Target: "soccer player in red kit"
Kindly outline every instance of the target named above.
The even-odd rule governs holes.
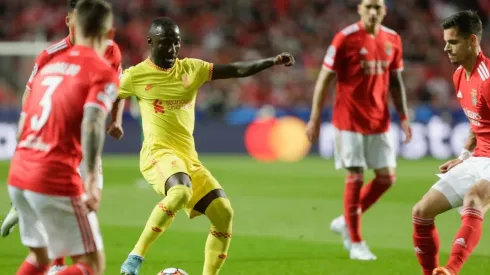
[[[331,229],[342,236],[345,248],[349,250],[351,260],[372,260],[377,259],[362,239],[360,217],[368,209],[388,190],[395,180],[396,153],[388,134],[390,119],[387,95],[389,89],[401,120],[401,126],[405,134],[407,143],[411,138],[411,129],[407,114],[405,90],[401,73],[403,69],[401,38],[395,31],[380,25],[387,11],[383,0],[363,0],[358,6],[360,21],[345,28],[336,34],[325,56],[323,65],[315,86],[311,116],[307,126],[307,136],[312,143],[318,138],[321,121],[321,111],[323,107],[326,89],[337,78],[337,89],[332,121],[335,128],[335,165],[337,169],[343,168],[347,170],[344,199],[344,214],[331,222]],[[363,187],[365,168],[374,170],[375,178],[367,185]]]
[[[483,216],[490,206],[490,60],[481,53],[480,42],[482,35],[482,23],[476,12],[462,11],[450,16],[443,21],[441,25],[444,30],[444,39],[446,43],[444,50],[448,55],[451,63],[459,65],[453,76],[453,80],[457,98],[470,122],[471,127],[468,140],[459,157],[449,161],[440,166],[442,176],[413,208],[413,240],[416,254],[424,275],[440,274],[451,275],[456,275],[479,241],[482,231],[482,224]],[[462,225],[455,238],[448,264],[444,267],[439,267],[438,253],[440,244],[439,237],[434,222],[436,216],[449,210],[462,206]]]
[[[37,73],[52,59],[60,54],[64,53],[72,47],[75,41],[75,36],[73,30],[73,12],[76,5],[79,0],[68,0],[67,6],[68,10],[68,13],[66,17],[66,23],[69,30],[69,35],[63,39],[55,43],[41,52],[41,53],[37,58],[33,70],[26,86],[26,89],[23,95],[22,102],[24,103],[29,96],[32,86],[32,82]],[[118,100],[114,104],[112,112],[112,121],[108,128],[108,133],[115,138],[118,139],[122,138],[123,133],[122,124],[122,117],[124,106],[124,100]],[[104,56],[110,64],[113,69],[120,73],[122,72],[121,59],[122,59],[120,50],[117,44],[112,40],[107,40],[108,45]],[[1,235],[5,237],[10,233],[13,227],[17,224],[18,220],[17,214],[13,206],[4,220],[3,221],[0,230]],[[54,266],[64,266],[64,259],[59,259],[54,262]],[[103,178],[102,173],[99,173],[98,179],[98,183],[101,189],[103,185]],[[86,169],[81,165],[80,170],[82,176],[85,176]]]
[[[111,6],[102,0],[82,0],[77,4],[74,16],[76,42],[74,46],[53,58],[43,66],[32,80],[30,94],[23,106],[24,119],[19,122],[20,134],[19,142],[11,163],[8,179],[8,189],[11,200],[16,207],[19,218],[21,242],[31,251],[17,273],[19,275],[41,275],[47,272],[51,259],[66,256],[71,256],[75,264],[57,273],[68,275],[103,274],[105,269],[102,239],[95,212],[98,208],[100,201],[100,190],[97,185],[98,169],[97,164],[102,150],[105,130],[105,120],[117,97],[118,81],[118,74],[103,57],[107,44],[107,39],[113,36],[114,32]],[[77,171],[83,156],[87,170],[87,174],[84,183]]]

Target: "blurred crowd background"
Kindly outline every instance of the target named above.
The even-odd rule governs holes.
[[[278,108],[306,110],[310,107],[314,84],[325,53],[334,34],[346,26],[359,20],[356,0],[147,0],[110,0],[115,11],[116,41],[120,46],[123,54],[123,66],[128,67],[147,58],[147,31],[152,18],[159,16],[170,16],[180,25],[183,41],[180,57],[196,57],[215,63],[222,63],[267,57],[286,51],[293,53],[297,61],[293,69],[276,68],[245,79],[216,81],[205,85],[200,92],[197,105],[200,110],[217,117],[237,108],[257,108],[270,105]],[[451,78],[455,68],[448,60],[443,51],[444,43],[439,23],[445,17],[460,9],[473,9],[480,13],[486,29],[487,16],[490,10],[490,0],[385,0],[388,10],[384,25],[397,31],[403,39],[405,68],[404,74],[410,106],[429,106],[433,109],[446,109],[459,108],[454,95]],[[66,0],[0,0],[0,41],[55,41],[67,35],[65,22]],[[18,107],[24,87],[33,65],[34,58],[0,56],[0,108]],[[490,37],[484,30],[483,51],[490,54]],[[327,104],[331,104],[333,97],[329,97]]]

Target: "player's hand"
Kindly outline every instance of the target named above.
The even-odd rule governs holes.
[[[405,120],[401,122],[401,127],[405,135],[405,139],[404,142],[405,144],[410,142],[412,138],[412,129],[409,120]]]
[[[461,159],[458,158],[448,161],[440,166],[439,169],[441,173],[445,173],[449,171],[449,170],[463,162]]]
[[[119,140],[123,137],[124,133],[124,131],[121,123],[116,122],[112,122],[107,128],[107,133],[114,138],[118,140]]]
[[[288,53],[281,53],[274,58],[274,64],[277,65],[284,65],[287,67],[289,67],[295,64],[295,60],[292,54]]]
[[[87,197],[85,203],[89,211],[97,211],[100,205],[101,197],[101,190],[98,188],[97,183],[97,174],[95,173],[90,173],[86,175],[85,184],[85,190]]]
[[[315,121],[310,120],[307,124],[306,129],[306,135],[309,141],[312,143],[316,142],[318,139],[320,131],[320,123]]]

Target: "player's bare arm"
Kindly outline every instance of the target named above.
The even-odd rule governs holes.
[[[458,158],[448,161],[440,166],[439,169],[441,173],[445,173],[457,165],[461,163],[465,160],[472,156],[472,152],[473,152],[476,146],[476,136],[472,129],[470,128],[467,141],[465,145]]]
[[[107,133],[114,138],[118,140],[119,140],[123,137],[124,133],[122,125],[122,119],[124,110],[125,100],[126,99],[123,99],[117,98],[113,105],[113,108],[111,112],[111,122],[108,127],[107,129]]]
[[[390,85],[390,90],[393,100],[396,109],[401,119],[401,127],[404,132],[405,136],[404,142],[409,143],[412,137],[412,133],[409,120],[407,119],[408,112],[406,95],[406,91],[401,71],[395,71],[391,74]]]
[[[102,150],[105,136],[105,127],[106,113],[97,107],[86,107],[84,113],[82,124],[82,137],[81,141],[83,157],[87,170],[87,177],[85,189],[88,197],[87,204],[90,210],[97,210],[100,202],[100,192],[97,187],[96,181],[97,177],[97,163]]]
[[[309,121],[307,127],[306,134],[310,142],[314,142],[318,139],[320,128],[321,111],[322,111],[324,105],[326,94],[329,88],[333,83],[336,76],[335,72],[327,69],[322,69],[320,72],[315,85],[311,112]]]
[[[16,135],[17,141],[19,140],[21,132],[21,128],[22,129],[25,122],[25,117],[23,113],[21,113],[19,119],[18,123],[18,127]],[[26,88],[22,96],[21,102],[22,106],[22,108],[25,104],[29,95],[30,90],[26,86]]]
[[[213,67],[213,71],[212,80],[220,79],[237,78],[241,78],[250,76],[258,73],[275,65],[284,65],[287,67],[294,65],[295,61],[293,56],[289,53],[282,53],[277,56],[265,59],[256,60],[250,61],[237,62],[229,64],[215,64]]]

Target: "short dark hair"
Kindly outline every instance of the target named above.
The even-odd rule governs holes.
[[[149,30],[149,33],[153,33],[155,29],[155,28],[159,27],[166,28],[172,27],[170,28],[177,27],[178,27],[177,23],[172,19],[168,17],[160,17],[153,19]]]
[[[76,5],[79,1],[77,0],[68,0],[67,2],[67,6],[68,12],[72,12],[75,9]]]
[[[102,35],[107,31],[105,24],[107,19],[112,15],[112,8],[110,4],[102,0],[82,0],[77,2],[76,9],[76,19],[81,28],[81,32],[84,36],[89,37],[94,37]]]
[[[467,10],[465,11],[461,11],[454,14],[448,17],[442,21],[441,25],[442,29],[457,28],[460,36],[467,38],[473,34],[481,38],[482,34],[482,22],[477,12]]]

